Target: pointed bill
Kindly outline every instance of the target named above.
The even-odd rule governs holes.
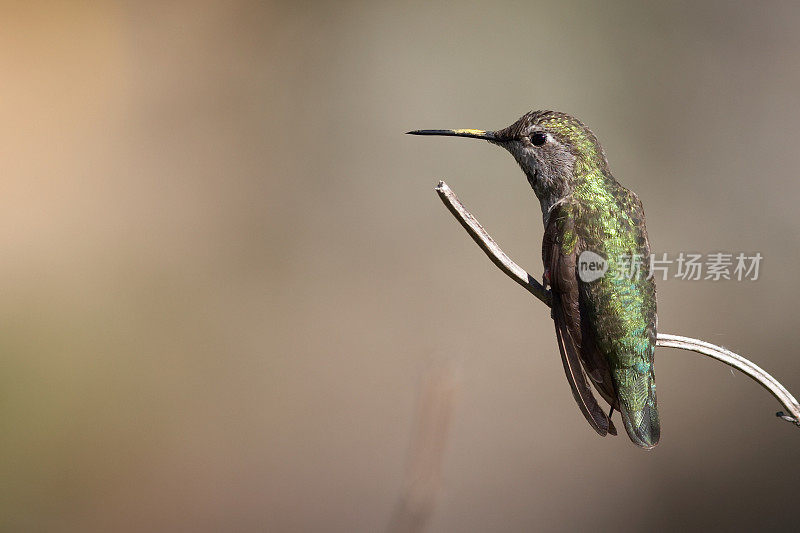
[[[445,130],[416,130],[407,132],[407,134],[416,135],[456,136],[458,137],[477,138],[491,141],[496,140],[495,132],[475,129],[449,129]]]

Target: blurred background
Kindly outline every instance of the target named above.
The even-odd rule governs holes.
[[[351,2],[90,2],[2,3],[0,130],[0,361],[0,530],[13,531],[382,531],[407,501],[418,465],[429,465],[425,526],[430,531],[702,530],[795,527],[800,430],[774,417],[780,405],[750,379],[697,354],[659,348],[656,367],[664,436],[655,451],[643,452],[623,437],[599,439],[580,415],[565,380],[547,308],[495,269],[442,206],[432,187],[444,178],[509,254],[532,273],[540,275],[541,216],[537,201],[509,153],[478,141],[403,136],[414,128],[502,128],[530,109],[560,109],[582,118],[602,141],[617,179],[640,194],[654,252],[760,252],[764,257],[758,282],[659,282],[659,331],[703,338],[747,355],[798,394],[800,390],[797,267],[800,262],[800,183],[797,166],[800,72],[800,8],[790,2],[743,5],[725,3]]]

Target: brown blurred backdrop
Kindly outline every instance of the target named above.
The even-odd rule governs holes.
[[[531,109],[552,108],[576,114],[599,135],[618,179],[641,195],[654,251],[760,251],[764,258],[759,282],[660,282],[660,331],[700,337],[746,354],[800,394],[797,273],[800,262],[800,187],[797,158],[800,81],[800,9],[790,2],[733,7],[728,3],[601,3],[147,2],[65,2],[2,5],[0,129],[0,361],[0,530],[10,531],[380,531],[386,526],[402,490],[420,389],[431,367],[452,365],[457,385],[431,531],[685,530],[795,527],[800,430],[773,417],[779,404],[747,378],[701,356],[661,348],[656,359],[664,438],[654,452],[642,452],[623,437],[601,439],[584,423],[565,381],[547,309],[497,271],[447,213],[432,189],[444,177],[512,257],[538,275],[541,222],[538,204],[511,156],[479,141],[404,137],[412,128],[501,128]]]

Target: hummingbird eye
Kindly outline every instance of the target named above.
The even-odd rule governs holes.
[[[530,134],[529,138],[531,143],[536,146],[540,146],[546,143],[547,138],[547,134],[541,131],[537,131]]]

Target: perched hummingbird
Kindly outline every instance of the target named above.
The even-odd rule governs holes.
[[[474,129],[412,131],[408,134],[456,136],[483,139],[509,150],[523,170],[541,205],[544,225],[542,252],[544,267],[544,285],[552,288],[552,316],[564,368],[575,399],[590,425],[602,436],[617,433],[611,418],[614,410],[619,411],[630,439],[639,446],[648,449],[656,446],[660,437],[654,370],[654,353],[657,323],[655,282],[649,275],[649,247],[642,204],[636,195],[618,183],[612,175],[604,152],[595,136],[581,121],[565,113],[550,111],[531,111],[508,127],[494,132]],[[584,257],[606,260],[607,272],[599,277],[583,275]],[[600,407],[586,379],[586,375],[611,408],[608,414]]]

